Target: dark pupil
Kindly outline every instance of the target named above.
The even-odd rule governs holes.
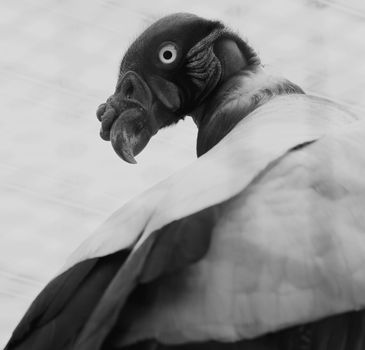
[[[164,59],[168,60],[172,58],[172,52],[168,50],[166,50],[163,54]]]

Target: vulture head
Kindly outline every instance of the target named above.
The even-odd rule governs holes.
[[[178,13],[162,18],[144,31],[128,49],[121,63],[119,76],[114,94],[103,104],[99,106],[97,113],[98,118],[101,122],[101,137],[105,140],[110,140],[115,151],[122,159],[130,163],[136,163],[134,156],[142,151],[152,137],[159,129],[174,124],[203,105],[219,87],[238,72],[244,70],[251,70],[260,65],[260,61],[254,51],[240,38],[226,28],[221,22],[204,19],[195,15]],[[195,121],[199,126],[199,118],[195,117]]]

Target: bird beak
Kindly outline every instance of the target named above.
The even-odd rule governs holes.
[[[100,135],[104,140],[110,140],[115,152],[125,161],[133,164],[137,163],[134,157],[143,150],[151,138],[171,117],[181,106],[181,101],[179,90],[176,85],[160,77],[152,76],[148,78],[148,83],[143,79],[134,71],[129,71],[120,77],[115,93],[103,104],[99,106],[97,113],[98,118],[102,123]]]
[[[133,164],[137,163],[134,157],[142,151],[147,144],[154,133],[155,133],[150,124],[148,119],[148,115],[145,110],[137,108],[129,108],[122,112],[112,125],[110,133],[110,140],[114,150],[124,161]]]
[[[136,73],[132,71],[128,71],[119,79],[115,93],[103,104],[98,108],[97,115],[102,124],[101,128],[100,135],[104,140],[110,141],[116,153],[124,160],[129,163],[136,164],[134,156],[141,152],[147,144],[152,136],[158,131],[158,126],[155,119],[151,114],[153,100],[151,90],[142,78]]]

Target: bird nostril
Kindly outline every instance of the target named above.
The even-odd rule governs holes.
[[[129,81],[125,86],[125,87],[123,92],[126,99],[131,99],[133,95],[134,91],[134,89],[133,84]]]
[[[138,134],[143,130],[145,125],[144,124],[141,120],[136,120],[134,126],[134,130],[136,134]]]

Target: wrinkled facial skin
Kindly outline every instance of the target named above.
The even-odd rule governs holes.
[[[130,46],[121,63],[120,72],[115,92],[105,103],[99,106],[97,115],[102,124],[100,135],[105,140],[110,140],[115,151],[124,160],[130,163],[136,163],[134,158],[147,144],[150,139],[159,129],[175,123],[195,108],[218,85],[222,72],[221,65],[213,50],[213,44],[218,38],[228,33],[220,22],[206,20],[191,14],[175,14],[163,18],[152,25]]]

